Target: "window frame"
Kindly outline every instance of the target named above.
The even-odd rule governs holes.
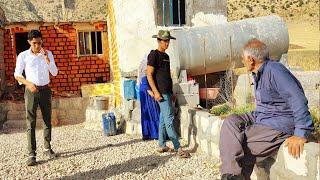
[[[174,0],[155,0],[156,4],[155,11],[156,11],[155,15],[156,23],[157,26],[174,27],[181,27],[185,25],[186,25],[186,9],[185,4],[186,6],[186,1],[184,0],[184,23],[182,23],[183,21],[181,15],[181,6],[181,0],[178,0],[178,7],[177,11],[178,15],[178,24],[174,24],[174,16],[173,1],[176,1]],[[160,19],[159,17],[161,17],[161,21]]]
[[[100,56],[104,54],[104,49],[103,36],[103,32],[105,31],[99,30],[81,29],[76,31],[77,37],[77,55],[78,57],[89,56]],[[83,40],[85,45],[85,35],[83,34],[88,33],[89,35],[89,49],[90,53],[88,54],[81,54],[80,45],[80,40],[79,33],[82,33]],[[92,54],[92,40],[91,33],[93,32],[95,33],[96,45],[96,54]],[[98,45],[97,47],[98,41],[98,37],[97,32],[100,32],[101,34],[101,54],[98,53]]]

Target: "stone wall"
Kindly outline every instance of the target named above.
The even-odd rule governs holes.
[[[82,98],[65,98],[53,99],[52,104],[52,125],[57,126],[68,125],[81,123],[85,121],[85,112],[89,103],[89,98]],[[0,105],[2,110],[7,112],[7,118],[3,126],[8,129],[13,128],[24,129],[26,120],[25,119],[25,106],[24,102],[2,102]],[[43,122],[41,112],[39,107],[37,113],[37,127],[40,128],[43,126]]]
[[[79,24],[42,25],[39,28],[43,36],[43,47],[53,52],[56,64],[59,70],[58,76],[51,78],[51,85],[55,95],[59,95],[65,93],[80,94],[81,85],[95,83],[98,77],[101,77],[106,82],[110,80],[108,56],[108,51],[107,36],[105,32],[107,28],[105,23],[96,23],[85,28],[92,30],[103,31],[103,49],[104,55],[77,56],[77,32],[78,26],[83,26],[81,23]],[[12,84],[16,82],[13,75],[16,62],[15,37],[15,33],[24,32],[28,32],[29,29],[25,29],[21,26],[17,25],[18,26],[11,25],[9,29],[6,29],[4,37],[4,45],[5,49],[4,53],[4,57],[6,72],[6,77],[7,83]]]
[[[320,79],[314,77],[320,77],[320,71],[296,71],[292,70],[293,75],[299,80],[303,88],[308,101],[309,108],[320,108]],[[251,101],[252,103],[253,101],[254,95],[254,91],[253,86],[249,85],[253,82],[251,75],[247,74],[242,74],[237,78],[237,82],[235,86],[234,94],[237,106],[244,106]]]
[[[220,159],[219,152],[219,142],[220,130],[223,120],[217,116],[213,116],[207,112],[196,110],[183,106],[181,108],[181,137],[187,141],[189,146],[192,150],[201,152],[216,159]],[[263,167],[271,167],[270,172],[270,179],[293,180],[301,180],[320,179],[320,170],[319,166],[320,158],[320,144],[311,142],[306,144],[302,155],[299,159],[295,159],[290,156],[287,149],[282,145],[278,153],[278,154],[275,158],[275,162],[273,165],[271,161],[262,162]],[[252,179],[263,179],[265,171],[259,167],[255,167],[255,172],[252,176]]]

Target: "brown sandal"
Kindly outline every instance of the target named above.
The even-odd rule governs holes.
[[[190,158],[191,157],[190,153],[182,150],[178,150],[178,152],[176,154],[181,158]]]
[[[158,149],[157,150],[158,153],[170,152],[174,152],[174,149],[167,147],[161,147]]]

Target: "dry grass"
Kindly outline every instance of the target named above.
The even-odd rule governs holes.
[[[248,17],[252,17],[263,16],[273,14],[277,14],[279,15],[288,21],[307,20],[307,21],[318,22],[319,16],[319,0],[228,0],[228,20],[236,20],[243,19]]]
[[[293,50],[288,52],[288,61],[289,67],[295,67],[307,71],[319,71],[320,69],[319,51],[313,50],[303,50],[295,51],[297,50]]]

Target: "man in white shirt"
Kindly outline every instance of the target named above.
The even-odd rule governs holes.
[[[36,165],[36,141],[35,137],[36,117],[36,111],[39,104],[44,122],[44,145],[45,149],[44,154],[50,158],[56,157],[56,155],[53,151],[50,144],[51,138],[51,97],[52,91],[48,85],[50,82],[49,73],[54,76],[58,75],[58,70],[55,64],[53,55],[50,51],[42,49],[42,36],[40,31],[36,30],[31,30],[28,34],[28,42],[30,45],[30,49],[27,50],[20,53],[17,58],[15,71],[14,76],[17,81],[25,85],[25,95],[26,113],[27,135],[29,156],[27,161],[27,165],[30,166]],[[24,70],[26,78],[24,78],[22,74]]]

